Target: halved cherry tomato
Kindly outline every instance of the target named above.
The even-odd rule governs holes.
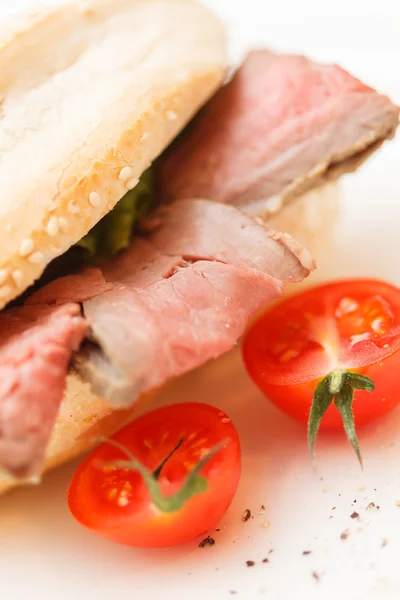
[[[238,435],[229,417],[219,409],[205,404],[185,403],[160,408],[146,414],[131,423],[106,442],[97,447],[78,468],[72,480],[68,495],[68,503],[73,516],[82,524],[101,536],[122,544],[140,547],[164,547],[186,542],[216,526],[227,510],[235,494],[240,476],[240,447]],[[122,468],[121,461],[127,461],[126,448],[151,473],[156,475],[152,483],[156,480],[163,498],[169,500],[181,490],[193,469],[218,444],[223,444],[200,470],[201,486],[177,509],[168,509],[165,513],[153,500],[141,474],[133,468]]]
[[[253,380],[276,406],[299,421],[310,423],[309,418],[314,392],[318,383],[329,374],[338,373],[350,378],[352,373],[364,375],[375,383],[374,392],[357,388],[352,405],[356,425],[364,424],[388,412],[399,403],[400,337],[400,290],[394,286],[378,280],[348,280],[318,286],[286,299],[274,306],[253,323],[247,332],[242,348],[244,362]],[[332,401],[323,416],[320,428],[332,430],[343,428],[342,416],[333,403],[336,397],[332,394]]]

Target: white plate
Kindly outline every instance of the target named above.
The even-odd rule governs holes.
[[[173,550],[139,551],[113,545],[89,534],[78,526],[68,514],[65,499],[67,486],[75,465],[69,465],[48,476],[40,488],[16,491],[0,500],[0,596],[6,599],[22,598],[53,599],[164,598],[182,600],[267,597],[276,600],[342,598],[346,600],[396,599],[400,598],[400,510],[395,503],[400,499],[400,410],[359,433],[366,467],[363,473],[343,437],[319,437],[317,475],[310,469],[304,429],[272,408],[245,377],[238,351],[169,385],[161,395],[160,401],[205,400],[227,410],[237,425],[243,446],[243,475],[237,497],[221,525],[221,531],[212,533],[217,544],[200,550],[198,541]],[[400,102],[400,20],[394,17],[374,17],[357,14],[365,4],[356,2],[345,13],[317,2],[299,3],[297,10],[285,1],[273,10],[265,1],[208,0],[229,20],[235,56],[250,45],[266,45],[282,50],[302,52],[319,59],[336,61]],[[400,140],[387,145],[356,174],[343,179],[342,211],[330,257],[320,266],[325,277],[376,275],[400,283]],[[0,1],[0,16],[28,2]],[[245,509],[249,507],[255,517],[245,523],[240,520]],[[378,3],[380,15],[388,14],[386,3]],[[360,514],[358,520],[349,518],[355,510]],[[257,564],[247,568],[245,560],[253,560]],[[381,508],[366,509],[371,501]],[[262,503],[266,514],[258,514]],[[339,537],[347,530],[347,540]]]

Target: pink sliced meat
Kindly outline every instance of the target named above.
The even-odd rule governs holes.
[[[290,236],[275,231],[257,223],[250,217],[230,206],[215,202],[206,202],[202,200],[182,200],[161,208],[157,211],[152,219],[147,222],[147,226],[150,231],[152,244],[163,253],[183,256],[184,259],[192,261],[201,258],[230,263],[239,267],[257,269],[283,281],[301,281],[316,267],[313,257]]]
[[[1,313],[0,324],[0,464],[16,475],[25,477],[40,472],[48,440],[63,396],[68,368],[70,364],[93,389],[116,407],[130,406],[143,393],[231,349],[242,334],[250,317],[265,304],[282,293],[284,281],[300,281],[314,266],[312,258],[291,239],[255,223],[236,208],[202,200],[177,202],[169,207],[160,209],[142,228],[147,233],[133,241],[131,247],[106,266],[56,280],[34,293],[23,306]]]
[[[87,331],[87,323],[80,313],[79,305],[69,303],[59,307],[37,306],[27,306],[0,313],[0,465],[19,477],[28,477],[35,474],[40,468],[44,458],[44,452],[54,424],[64,392],[66,377],[72,353],[78,349]]]
[[[95,296],[103,294],[112,288],[112,284],[106,281],[100,269],[86,269],[84,273],[69,275],[56,279],[37,291],[26,300],[25,305],[43,305],[64,304],[68,302],[82,302]]]
[[[94,391],[118,407],[131,405],[140,394],[160,385],[169,378],[182,374],[231,349],[242,334],[250,317],[265,304],[282,293],[284,281],[300,281],[314,268],[314,260],[289,236],[285,236],[256,223],[234,207],[204,200],[183,200],[157,210],[142,226],[147,239],[138,239],[103,270],[105,281],[113,283],[113,290],[83,302],[84,313],[91,324],[90,340],[74,358],[74,367],[85,380],[90,382]]]
[[[83,378],[90,382],[95,392],[109,400],[114,406],[123,407],[131,404],[143,393],[157,387],[170,378],[182,374],[231,349],[242,334],[251,316],[264,305],[282,293],[284,287],[280,281],[252,269],[243,269],[232,265],[211,261],[200,260],[185,267],[179,267],[173,276],[159,280],[143,288],[116,285],[112,291],[84,303],[84,312],[91,325],[91,336],[97,343],[87,343],[75,358],[74,366]]]
[[[279,55],[261,50],[251,53],[230,82],[208,103],[185,135],[181,136],[161,160],[157,176],[158,189],[165,199],[205,198],[232,203],[253,215],[268,211],[268,200],[275,198],[286,200],[319,183],[334,167],[336,174],[354,168],[354,158],[357,164],[380,142],[393,134],[399,122],[399,109],[387,98],[362,83],[338,66],[317,64],[303,57]]]
[[[104,266],[103,271],[104,276],[108,282],[123,282],[128,285],[136,287],[144,287],[160,279],[170,277],[175,271],[177,267],[186,264],[182,257],[166,252],[162,253],[151,243],[146,239],[138,238],[127,251],[121,253],[109,264]]]

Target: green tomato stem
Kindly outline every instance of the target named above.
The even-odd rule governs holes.
[[[341,416],[345,433],[348,440],[355,451],[362,469],[362,459],[357,438],[352,407],[355,389],[365,390],[370,392],[374,390],[374,382],[367,376],[340,368],[337,368],[322,379],[316,386],[308,420],[308,442],[311,459],[314,460],[314,448],[317,435],[323,416],[331,404],[334,403],[338,410]]]
[[[199,474],[201,470],[222,448],[226,447],[227,442],[224,441],[214,446],[195,466],[188,475],[180,490],[166,498],[163,494],[157,479],[159,476],[158,470],[161,470],[167,461],[180,446],[184,442],[183,435],[177,445],[154,473],[150,472],[126,447],[115,440],[109,439],[101,440],[121,450],[130,460],[123,460],[113,461],[102,466],[112,467],[138,471],[142,477],[151,497],[153,505],[161,512],[165,513],[176,512],[180,510],[186,501],[200,493],[205,492],[208,487],[208,483],[205,477]]]

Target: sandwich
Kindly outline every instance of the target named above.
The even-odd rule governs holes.
[[[228,73],[227,44],[224,27],[210,11],[193,0],[91,0],[85,3],[74,1],[3,28],[0,37],[0,229],[0,491],[22,483],[37,483],[44,472],[87,450],[99,436],[107,436],[129,421],[164,383],[229,351],[239,340],[253,314],[283,293],[285,284],[303,281],[316,266],[311,253],[290,235],[291,226],[306,247],[311,237],[325,241],[335,196],[334,183],[342,173],[354,170],[384,141],[395,134],[400,112],[389,99],[363,84],[336,65],[320,65],[298,56],[281,56],[262,49],[252,52],[233,73]]]

